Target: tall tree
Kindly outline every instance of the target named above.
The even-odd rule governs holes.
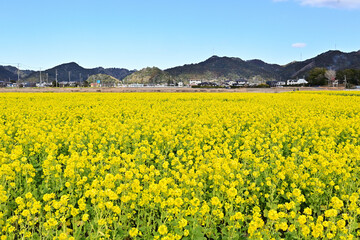
[[[313,69],[309,71],[307,79],[310,85],[313,86],[325,85],[326,83],[326,76],[325,78],[326,69],[324,68],[313,68]]]
[[[344,82],[346,78],[346,81],[349,84],[356,85],[360,85],[360,70],[356,69],[347,69],[343,70],[337,71],[336,78],[340,80],[342,82]]]

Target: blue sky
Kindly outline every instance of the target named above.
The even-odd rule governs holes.
[[[0,0],[0,65],[15,65],[19,62],[22,69],[46,69],[62,63],[74,61],[87,68],[100,66],[107,67],[119,67],[131,69],[139,69],[149,66],[155,66],[164,69],[175,66],[203,61],[213,55],[239,57],[245,60],[254,59],[261,59],[269,63],[285,64],[292,61],[310,58],[328,50],[336,49],[347,52],[360,50],[360,0],[196,0],[183,0],[179,1],[165,0],[104,0],[100,1],[88,0]]]

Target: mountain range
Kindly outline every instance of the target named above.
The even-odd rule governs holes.
[[[335,71],[347,69],[360,69],[360,51],[347,53],[339,51],[328,51],[313,58],[297,62],[297,60],[286,65],[270,64],[258,59],[245,61],[239,58],[223,57],[213,56],[206,60],[197,64],[193,64],[167,69],[165,71],[178,80],[193,79],[204,79],[209,80],[213,79],[226,80],[235,80],[241,78],[251,79],[255,78],[260,79],[280,79],[284,80],[294,78],[301,78],[307,75],[310,70],[317,67],[335,70]]]
[[[42,77],[42,81],[49,82],[53,82],[56,78],[56,73],[58,82],[65,81],[72,81],[79,82],[87,80],[90,76],[100,74],[105,74],[113,77],[117,79],[121,80],[131,73],[136,72],[133,70],[129,70],[121,68],[104,68],[100,67],[88,69],[84,68],[80,66],[74,62],[69,62],[71,63],[62,64],[47,70],[41,72]],[[40,79],[40,71],[35,71],[30,73],[27,77],[25,77],[24,81],[29,82],[38,82]]]
[[[360,51],[347,53],[339,51],[327,51],[313,58],[308,59],[304,61],[295,61],[285,65],[270,64],[258,59],[244,61],[240,58],[232,57],[225,57],[213,56],[201,63],[183,65],[163,70],[155,67],[151,68],[145,68],[139,71],[120,68],[104,68],[100,67],[89,69],[84,68],[73,62],[59,65],[41,72],[41,80],[50,82],[54,81],[57,73],[57,77],[58,81],[86,81],[90,76],[98,74],[105,74],[128,83],[169,83],[182,81],[186,83],[190,80],[217,81],[226,80],[235,80],[241,78],[261,80],[299,78],[307,75],[310,70],[317,67],[335,70],[354,69],[360,69]],[[18,75],[16,67],[8,66],[0,66],[0,81],[17,80]],[[19,73],[21,81],[28,82],[38,82],[40,79],[40,71],[20,70]]]

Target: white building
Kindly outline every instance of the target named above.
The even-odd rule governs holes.
[[[276,81],[275,86],[278,86],[276,87],[281,86],[285,86],[286,84],[286,82],[284,81]]]
[[[190,86],[198,85],[203,81],[199,80],[190,80],[189,83]]]
[[[41,82],[43,83],[36,83],[36,87],[45,87],[45,82]]]
[[[293,79],[289,79],[291,80],[287,80],[287,85],[304,85],[308,83],[305,79],[295,79],[297,80]]]

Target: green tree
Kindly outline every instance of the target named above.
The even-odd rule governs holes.
[[[89,87],[90,85],[87,80],[85,80],[82,85],[84,86],[82,87]]]
[[[309,83],[311,86],[326,85],[327,78],[325,77],[326,69],[324,68],[313,68],[313,69],[309,71],[307,79]]]
[[[52,80],[52,87],[59,87],[59,83],[54,80],[53,82]]]
[[[336,77],[338,79],[342,82],[346,79],[346,81],[348,84],[355,85],[360,85],[360,70],[354,69],[344,69],[346,70],[341,70],[337,72]]]

